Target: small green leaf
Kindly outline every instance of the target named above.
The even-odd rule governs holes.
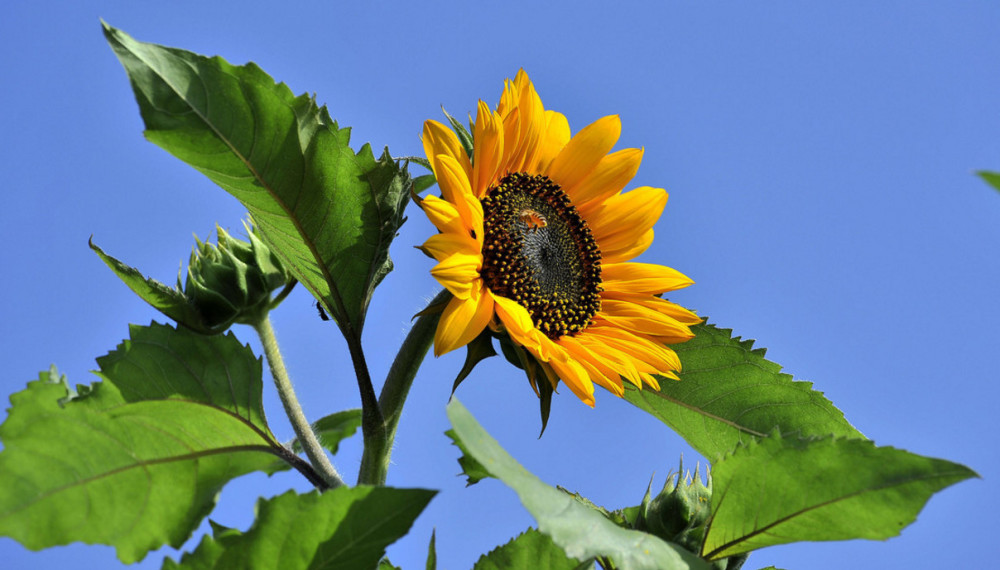
[[[368,144],[355,153],[349,145],[350,130],[337,126],[327,111],[307,95],[295,96],[285,84],[277,83],[256,65],[233,66],[219,57],[209,58],[185,51],[141,42],[105,24],[104,35],[128,73],[146,128],[145,137],[209,177],[247,207],[261,236],[289,272],[318,298],[346,335],[359,339],[371,294],[392,267],[387,250],[401,224],[412,183],[409,175],[386,151],[377,159]]]
[[[714,486],[711,517],[702,551],[704,557],[711,560],[751,551],[768,546],[798,541],[828,541],[860,538],[882,540],[895,536],[914,520],[930,496],[944,488],[978,475],[967,467],[944,460],[924,457],[890,447],[877,447],[869,440],[836,438],[804,439],[784,437],[775,433],[769,437],[740,447],[713,466],[712,474]]]
[[[330,453],[335,455],[338,451],[340,442],[354,434],[361,425],[362,419],[362,409],[349,409],[326,416],[315,422],[312,426],[320,442]],[[296,453],[301,453],[302,448],[297,438],[292,441],[291,446]]]
[[[580,566],[579,562],[566,556],[562,549],[553,542],[551,538],[535,529],[531,528],[505,544],[480,557],[472,570],[516,570],[520,569],[545,570],[572,570]]]
[[[1000,173],[987,171],[979,171],[977,174],[982,178],[989,184],[999,191],[1000,191]]]
[[[490,472],[472,456],[470,455],[463,442],[458,436],[454,430],[447,430],[445,433],[462,452],[458,460],[464,474],[467,478],[467,486],[471,486],[481,480],[492,476]]]
[[[436,570],[437,564],[436,550],[435,543],[435,533],[436,532],[432,531],[432,535],[430,541],[428,549],[428,554],[425,566],[426,570]]]
[[[244,408],[242,417],[227,406],[178,399],[138,400],[127,379],[121,389],[114,383],[118,374],[103,372],[109,381],[96,383],[72,400],[64,382],[53,382],[51,372],[41,374],[39,380],[29,383],[27,389],[11,396],[12,407],[0,430],[4,448],[0,455],[0,473],[4,473],[4,484],[0,486],[0,535],[11,537],[33,550],[77,542],[113,545],[121,562],[134,563],[165,543],[179,548],[213,507],[217,496],[226,481],[255,470],[266,470],[272,464],[279,445],[249,420],[254,414]],[[155,367],[154,360],[134,360],[133,365]],[[162,393],[170,390],[153,386]]]
[[[121,280],[141,298],[155,308],[171,319],[192,329],[207,334],[211,334],[221,331],[212,330],[203,323],[202,317],[195,307],[188,302],[187,298],[181,290],[168,286],[161,282],[144,276],[138,269],[134,268],[107,254],[91,240],[89,246]]]
[[[583,561],[602,556],[608,556],[622,569],[689,569],[707,570],[708,564],[684,550],[645,533],[623,529],[565,493],[544,483],[518,463],[481,427],[456,397],[447,405],[447,413],[453,427],[453,437],[464,445],[463,450],[517,493],[526,509],[535,517],[541,532],[547,535],[571,557]]]
[[[380,560],[378,565],[377,570],[402,570],[401,568],[394,565],[386,558],[382,558],[384,559]]]
[[[344,486],[322,493],[297,494],[291,491],[274,498],[259,500],[257,504],[257,520],[247,532],[216,533],[212,538],[205,537],[194,553],[188,554],[170,567],[187,570],[228,569],[232,568],[302,570],[350,570],[380,567],[385,548],[408,532],[413,522],[437,492],[429,490],[363,486],[349,487]],[[385,560],[386,568],[393,567]]]
[[[765,349],[753,349],[753,342],[730,336],[733,331],[702,323],[691,328],[697,335],[685,343],[671,346],[679,355],[683,368],[678,381],[660,377],[661,390],[637,390],[626,384],[625,399],[661,420],[683,437],[700,453],[711,461],[719,458],[740,443],[763,437],[777,427],[786,435],[817,436],[833,435],[856,438],[864,437],[822,393],[814,390],[809,382],[793,381],[790,375],[782,373],[780,366],[764,358]]]

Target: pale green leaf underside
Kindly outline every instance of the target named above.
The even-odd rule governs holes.
[[[516,491],[524,506],[535,518],[541,532],[547,535],[571,557],[581,561],[600,556],[610,556],[621,569],[707,569],[707,564],[680,548],[651,535],[618,527],[599,513],[581,504],[568,494],[546,484],[529,472],[501,448],[499,444],[481,427],[457,398],[453,398],[446,409],[455,435],[463,444],[463,449],[494,476]]]
[[[278,568],[285,570],[351,570],[376,567],[387,546],[407,533],[413,522],[436,492],[430,490],[359,486],[353,488],[341,487],[320,494],[316,492],[300,495],[290,491],[277,497],[258,501],[256,522],[247,532],[241,532],[225,529],[211,537],[205,537],[195,552],[184,555],[179,563],[167,559],[163,567],[190,570],[228,569],[233,568],[268,570]]]
[[[314,294],[348,333],[359,336],[372,291],[391,268],[387,250],[400,225],[411,182],[409,175],[386,152],[376,159],[367,144],[356,154],[349,146],[349,129],[339,129],[326,110],[306,95],[295,97],[286,85],[277,83],[256,65],[233,66],[219,57],[209,58],[185,51],[141,42],[105,24],[105,36],[128,73],[146,128],[145,137],[206,175],[246,206],[263,238],[288,270]]]
[[[713,466],[712,519],[705,538],[703,555],[709,559],[721,558],[773,545],[799,541],[845,540],[858,538],[883,540],[895,536],[914,520],[930,496],[948,486],[977,475],[967,467],[944,460],[924,457],[890,447],[877,447],[868,440],[833,438],[802,440],[775,434],[740,448]]]
[[[626,389],[625,399],[656,417],[673,429],[706,458],[713,461],[733,449],[737,444],[765,436],[777,427],[785,434],[816,436],[834,435],[857,438],[864,437],[822,393],[814,390],[809,382],[794,381],[790,375],[782,373],[780,366],[765,359],[763,349],[754,349],[752,343],[732,336],[730,330],[704,324],[691,327],[697,336],[685,343],[670,346],[679,354],[683,368],[680,381],[660,378],[661,391]]]

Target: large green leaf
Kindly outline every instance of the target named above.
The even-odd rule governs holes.
[[[689,552],[649,534],[621,528],[596,511],[585,506],[568,494],[544,483],[518,463],[483,429],[457,398],[453,398],[446,409],[454,431],[453,438],[462,442],[462,449],[488,470],[489,474],[499,479],[517,492],[524,506],[536,519],[540,531],[548,536],[571,557],[581,561],[608,555],[621,569],[707,569],[708,565]]]
[[[235,412],[236,402],[211,402],[218,394],[187,400],[180,393],[193,395],[192,385],[200,383],[211,392],[204,376],[195,374],[175,380],[176,393],[162,386],[151,387],[150,397],[165,397],[158,400],[140,400],[133,383],[140,375],[118,374],[124,367],[155,368],[163,359],[134,357],[114,369],[101,372],[109,380],[73,390],[53,371],[28,384],[27,389],[11,396],[12,409],[0,429],[4,449],[0,454],[0,469],[5,484],[0,485],[0,535],[9,536],[33,550],[80,541],[114,546],[122,562],[133,563],[165,543],[179,548],[213,507],[217,494],[228,480],[255,470],[268,470],[280,448],[267,431],[253,424],[254,413],[246,406]],[[249,392],[254,382],[260,383],[258,364],[257,378],[234,377],[234,394]],[[236,342],[230,337],[204,338],[206,346],[217,339],[223,344]],[[219,354],[208,349],[202,356],[213,358]]]
[[[572,570],[582,565],[580,562],[566,556],[565,552],[553,542],[550,537],[534,529],[529,529],[507,543],[480,557],[472,570],[514,570],[530,568],[534,570]]]
[[[967,467],[944,460],[924,457],[890,447],[877,447],[868,440],[835,438],[807,439],[783,437],[774,432],[770,437],[740,447],[713,467],[712,515],[701,553],[708,559],[721,558],[773,545],[797,541],[822,541],[856,539],[886,539],[896,535],[914,520],[930,496],[948,486],[977,475]]]
[[[105,24],[105,36],[128,73],[145,125],[145,137],[206,175],[245,205],[261,235],[292,275],[305,285],[334,317],[345,333],[359,337],[373,289],[392,268],[387,249],[403,220],[403,210],[409,198],[411,176],[385,152],[377,159],[368,144],[355,153],[349,145],[350,129],[342,129],[307,95],[294,96],[287,86],[272,79],[256,65],[233,66],[219,57],[209,58],[185,51],[137,41],[124,33]]]
[[[163,567],[170,569],[205,570],[214,569],[351,570],[377,567],[388,545],[407,533],[413,522],[436,493],[432,490],[358,486],[353,488],[341,487],[322,493],[297,494],[291,491],[277,497],[258,500],[256,521],[250,529],[243,533],[229,529],[217,529],[213,537],[205,537],[193,553],[185,554],[179,563],[166,559]]]
[[[99,375],[113,383],[127,403],[148,400],[177,399],[189,404],[199,403],[234,415],[243,421],[248,428],[258,431],[266,441],[273,442],[274,438],[267,425],[262,402],[262,364],[248,346],[241,344],[232,333],[219,336],[206,336],[184,329],[156,323],[147,327],[130,324],[130,338],[106,355],[97,359],[100,369]]]
[[[822,393],[814,390],[809,382],[793,381],[790,375],[782,373],[780,366],[764,358],[765,349],[753,349],[753,342],[730,336],[732,331],[705,324],[692,327],[697,336],[685,343],[671,346],[679,355],[683,368],[680,381],[660,378],[661,391],[626,389],[625,399],[658,418],[687,440],[689,444],[712,462],[741,443],[763,437],[777,427],[786,435],[818,436],[833,435],[857,438],[864,437]]]

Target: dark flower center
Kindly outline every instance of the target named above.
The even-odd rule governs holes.
[[[536,327],[552,339],[574,334],[590,325],[593,317],[600,309],[601,276],[600,251],[586,223],[561,188],[546,176],[514,173],[506,176],[490,189],[482,200],[484,219],[483,265],[481,275],[490,290],[497,294],[511,299],[527,309]]]

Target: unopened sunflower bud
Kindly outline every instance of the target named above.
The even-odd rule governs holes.
[[[250,323],[270,308],[272,292],[288,283],[290,279],[275,256],[251,229],[247,228],[249,243],[234,238],[217,225],[218,245],[213,245],[196,239],[198,245],[192,252],[183,291],[188,300],[194,307],[201,321],[195,328],[201,332],[214,333],[222,332],[235,323]],[[178,288],[182,287],[178,276]]]

